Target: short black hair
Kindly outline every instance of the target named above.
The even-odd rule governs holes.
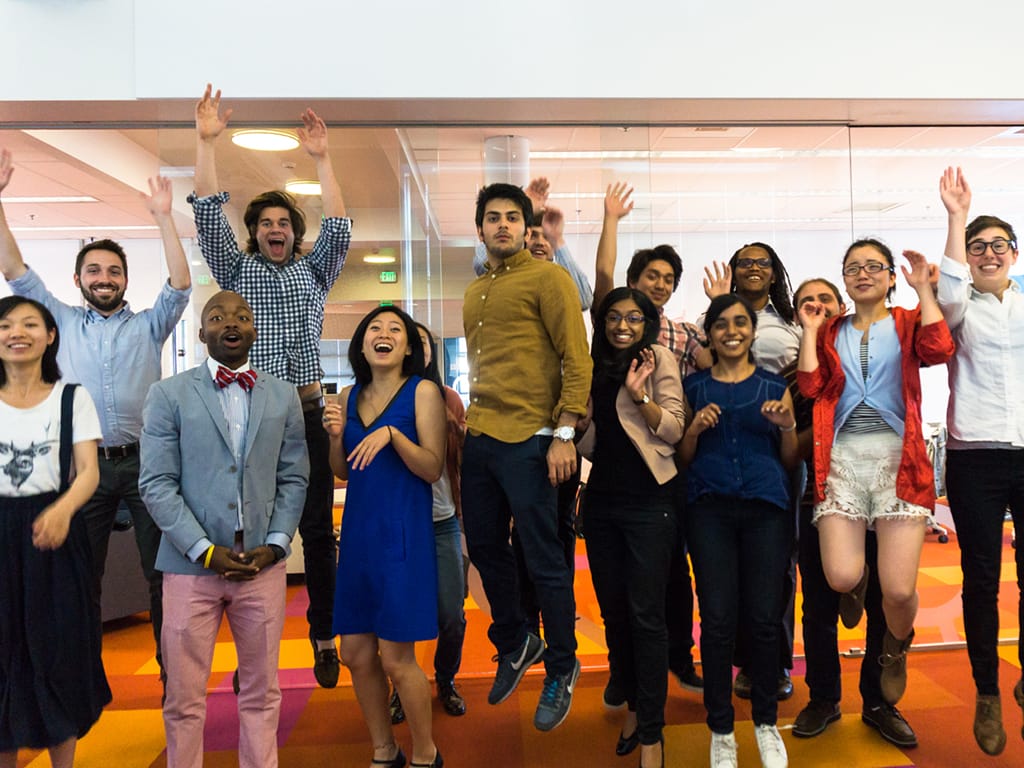
[[[60,343],[60,333],[55,319],[51,312],[42,304],[32,299],[22,296],[13,295],[0,299],[0,319],[4,318],[17,307],[23,305],[29,305],[33,307],[40,313],[47,331],[54,331],[54,340],[47,347],[43,354],[41,361],[41,376],[43,381],[49,384],[55,384],[61,377],[61,372],[57,360],[57,355]],[[5,365],[0,365],[0,387],[7,383],[7,373]]]
[[[288,210],[294,237],[292,256],[301,254],[301,244],[306,232],[306,223],[305,218],[294,197],[285,191],[277,190],[270,190],[255,197],[248,205],[243,216],[243,220],[249,234],[246,246],[247,252],[255,254],[259,252],[259,246],[256,237],[257,228],[260,216],[263,210],[268,207],[280,207]]]
[[[764,250],[769,256],[772,262],[772,268],[774,280],[769,287],[769,298],[776,311],[789,323],[795,323],[795,314],[791,299],[792,289],[788,274],[779,256],[771,246],[758,240],[742,246],[734,253],[729,262],[729,266],[732,271],[732,279],[731,290],[736,291],[735,273],[736,265],[741,253],[746,249],[755,247]]]
[[[482,228],[486,204],[492,200],[499,199],[508,199],[518,206],[523,216],[524,223],[528,228],[533,226],[534,216],[532,201],[520,187],[505,183],[495,183],[482,188],[478,194],[476,202],[475,222],[478,229]]]
[[[663,260],[669,264],[674,274],[673,293],[680,284],[683,268],[680,256],[672,246],[667,244],[662,244],[649,249],[640,249],[635,252],[627,269],[627,283],[631,285],[637,284],[643,272],[652,260]]]
[[[86,254],[94,250],[103,250],[113,252],[120,259],[123,271],[126,278],[128,273],[127,266],[126,254],[122,246],[114,240],[108,239],[101,239],[87,244],[81,248],[76,257],[75,268],[75,274],[80,277],[82,267]]]
[[[640,352],[657,342],[660,330],[661,320],[660,313],[650,298],[637,289],[623,286],[610,290],[600,303],[594,316],[591,356],[594,363],[594,381],[597,382],[602,376],[613,381],[621,382],[625,380],[625,375],[632,360],[640,358]],[[605,318],[613,305],[628,299],[633,299],[645,317],[644,330],[641,340],[624,350],[618,350],[612,346],[607,337]]]
[[[402,374],[424,376],[425,371],[423,346],[418,334],[415,321],[406,313],[397,307],[381,305],[371,310],[359,323],[349,344],[348,359],[357,383],[364,386],[372,381],[372,370],[362,351],[362,347],[368,327],[374,318],[383,313],[389,312],[398,316],[405,328],[411,354],[403,357]]]

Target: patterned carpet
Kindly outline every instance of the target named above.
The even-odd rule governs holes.
[[[560,768],[636,765],[637,754],[621,759],[613,755],[620,715],[604,711],[600,701],[607,674],[601,622],[589,577],[583,542],[579,543],[576,580],[579,652],[583,669],[569,720],[551,734],[534,731],[532,718],[542,681],[542,667],[532,669],[511,699],[494,708],[485,703],[494,667],[479,582],[473,572],[467,610],[469,624],[460,686],[467,700],[468,714],[454,719],[434,705],[435,738],[449,766]],[[859,720],[860,701],[856,693],[859,658],[843,659],[844,716],[821,736],[810,740],[794,738],[787,727],[806,702],[802,661],[794,671],[796,694],[780,706],[780,721],[792,765],[849,768],[1003,766],[1024,766],[1021,712],[1012,699],[1012,687],[1021,676],[1014,643],[1001,645],[1003,706],[1009,745],[999,758],[989,758],[977,749],[971,731],[974,691],[965,650],[918,650],[910,656],[908,693],[900,706],[921,741],[917,749],[902,751],[888,744]],[[317,689],[309,667],[311,657],[304,615],[307,599],[301,585],[291,585],[281,659],[284,700],[279,731],[280,763],[284,767],[332,768],[369,765],[369,740],[346,676],[336,690]],[[115,700],[80,745],[76,765],[82,768],[159,768],[166,765],[160,705],[160,685],[144,615],[108,624],[103,655]],[[955,537],[946,545],[931,536],[926,544],[919,582],[921,600],[916,646],[963,640],[960,608],[958,554]],[[208,701],[206,767],[237,766],[237,718],[230,680],[236,662],[229,632],[224,627],[218,642]],[[667,766],[707,766],[709,737],[700,698],[671,684],[666,716]],[[1002,638],[1016,637],[1016,587],[1007,526],[1001,600]],[[741,766],[759,766],[748,702],[737,702],[737,732]],[[840,628],[841,646],[850,651],[863,644],[862,631]],[[23,751],[17,766],[49,766],[47,756]],[[422,643],[417,650],[422,664],[429,670],[434,644]],[[397,738],[409,750],[408,726],[396,727]]]

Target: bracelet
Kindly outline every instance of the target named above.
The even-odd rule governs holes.
[[[795,423],[791,426],[787,428],[779,427],[780,431],[783,432],[793,432],[796,428],[796,423],[794,422]]]
[[[389,443],[393,443],[393,435],[392,430],[390,425],[385,425],[388,431],[389,435]]]
[[[215,545],[211,545],[206,552],[203,564],[204,568],[209,569],[215,547]]]

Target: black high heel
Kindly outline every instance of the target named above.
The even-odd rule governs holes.
[[[371,764],[376,765],[387,766],[387,768],[405,768],[406,762],[406,758],[399,744],[398,749],[395,757],[391,759],[371,759]]]
[[[439,749],[436,748],[435,757],[431,763],[421,763],[413,762],[409,763],[409,768],[443,768],[444,762]]]
[[[639,728],[637,727],[631,735],[625,736],[620,732],[616,746],[615,751],[618,756],[625,756],[633,752],[639,744]]]

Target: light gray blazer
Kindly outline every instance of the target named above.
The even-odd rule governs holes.
[[[205,536],[217,545],[233,547],[237,522],[238,472],[242,472],[242,515],[244,526],[244,546],[246,550],[265,544],[268,533],[277,532],[293,537],[305,500],[309,469],[303,414],[295,386],[260,371],[250,397],[250,411],[242,467],[236,463],[215,383],[205,362],[195,368],[152,385],[145,400],[140,448],[140,492],[151,516],[163,532],[155,567],[164,572],[196,575],[210,573],[199,563],[192,563],[184,554]]]

